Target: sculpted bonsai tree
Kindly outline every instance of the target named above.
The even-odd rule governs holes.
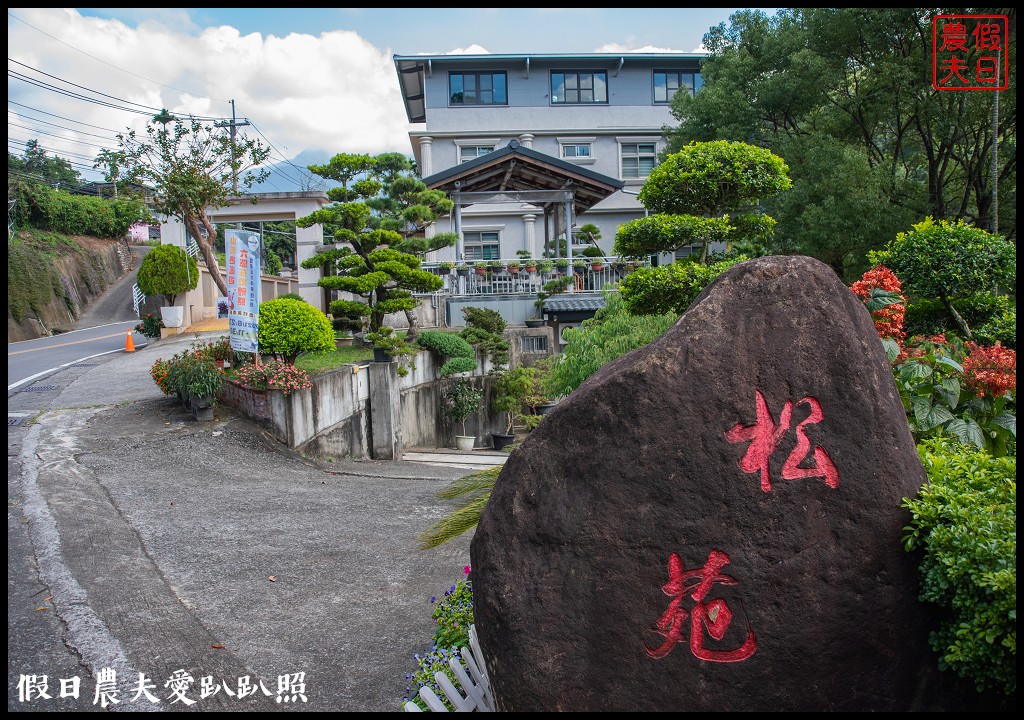
[[[637,198],[652,214],[626,223],[618,231],[615,241],[615,253],[624,257],[641,257],[660,252],[672,252],[688,245],[701,245],[700,263],[707,263],[708,246],[713,242],[749,242],[770,234],[775,223],[773,219],[754,210],[757,201],[770,197],[790,187],[787,167],[781,158],[762,148],[738,142],[716,141],[690,144],[673,154],[651,172]]]
[[[166,305],[172,306],[178,294],[194,289],[198,286],[199,272],[196,260],[185,253],[180,247],[173,245],[158,245],[145,254],[137,274],[137,285],[147,295],[163,295]]]
[[[427,189],[424,183],[413,174],[411,162],[399,153],[386,153],[376,156],[340,153],[326,165],[308,166],[311,171],[341,185],[328,191],[328,197],[335,203],[296,221],[301,228],[320,223],[336,245],[303,262],[305,268],[321,268],[324,275],[318,283],[325,288],[344,291],[363,298],[359,300],[334,300],[329,307],[335,318],[348,318],[355,327],[367,316],[371,332],[379,330],[387,313],[404,312],[409,323],[408,340],[415,339],[417,332],[416,318],[412,311],[416,306],[415,292],[431,292],[443,286],[442,278],[419,268],[425,253],[454,244],[455,233],[440,233],[428,238],[421,232],[441,215],[451,211],[453,204],[443,192]]]
[[[147,125],[144,139],[132,130],[116,135],[120,150],[104,154],[104,167],[116,167],[121,181],[153,187],[154,211],[181,219],[187,231],[197,242],[207,267],[222,296],[228,294],[212,244],[217,232],[206,212],[229,205],[228,198],[266,178],[270,171],[257,168],[271,152],[258,141],[232,136],[228,131],[192,118],[186,121],[164,110]]]

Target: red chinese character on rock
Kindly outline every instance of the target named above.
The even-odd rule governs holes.
[[[955,51],[957,50],[966,51],[967,28],[965,24],[957,22],[948,22],[943,25],[942,32],[942,38],[943,44],[940,49],[944,51]]]
[[[772,489],[769,462],[781,439],[788,431],[794,408],[806,404],[810,410],[809,416],[797,424],[795,432],[798,441],[783,465],[782,478],[786,480],[813,478],[823,478],[825,483],[832,488],[838,487],[839,481],[838,471],[825,448],[814,446],[812,456],[815,464],[810,467],[800,467],[801,461],[808,456],[812,444],[806,435],[805,425],[819,423],[824,417],[819,401],[812,397],[805,397],[797,402],[787,401],[783,407],[778,424],[776,424],[761,390],[756,390],[756,417],[754,425],[748,426],[738,423],[724,433],[731,443],[750,441],[750,445],[738,464],[745,473],[760,472],[762,490],[768,493]]]
[[[734,616],[724,599],[717,598],[705,603],[705,598],[714,584],[737,585],[736,579],[718,572],[731,561],[726,554],[717,550],[712,550],[704,567],[686,572],[682,559],[677,553],[671,553],[669,560],[669,581],[661,590],[673,599],[669,607],[657,622],[657,632],[667,639],[659,648],[645,647],[647,654],[654,659],[665,657],[683,637],[685,620],[690,616],[690,629],[689,646],[694,656],[702,660],[714,662],[738,662],[749,658],[756,650],[756,639],[752,629],[748,629],[748,637],[738,649],[724,651],[712,650],[704,647],[704,629],[716,641],[723,638]],[[695,603],[689,612],[681,604],[688,594]]]

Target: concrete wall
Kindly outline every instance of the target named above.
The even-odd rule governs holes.
[[[314,388],[285,395],[279,391],[249,391],[231,382],[221,395],[221,401],[241,411],[264,426],[273,436],[289,447],[307,454],[337,457],[400,459],[402,449],[414,447],[454,447],[455,426],[443,413],[439,367],[430,352],[422,351],[415,357],[415,365],[405,377],[397,375],[397,363],[373,363],[346,366],[310,378]],[[477,447],[491,447],[490,433],[503,430],[503,422],[491,412],[490,363],[482,363],[468,378],[486,393],[479,412],[467,419],[467,431],[477,436]]]

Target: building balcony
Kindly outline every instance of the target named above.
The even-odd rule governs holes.
[[[573,279],[567,292],[599,293],[609,284],[617,283],[643,263],[627,263],[616,257],[594,258],[577,258],[573,260],[574,266],[562,267],[554,266],[548,270],[534,269],[528,271],[528,265],[522,259],[514,259],[468,262],[462,266],[451,263],[426,262],[421,265],[422,269],[436,274],[444,280],[444,287],[435,293],[452,296],[510,295],[536,295],[548,281],[572,273]],[[582,266],[576,264],[582,261],[586,264]]]

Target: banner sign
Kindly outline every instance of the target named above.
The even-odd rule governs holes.
[[[252,353],[258,352],[258,343],[257,339],[261,276],[260,269],[260,233],[233,229],[225,230],[226,260],[226,275],[230,345],[233,350]]]

